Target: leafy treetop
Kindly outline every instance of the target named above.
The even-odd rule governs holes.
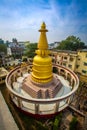
[[[68,36],[66,39],[61,41],[59,46],[56,48],[61,50],[65,50],[78,51],[76,50],[81,49],[85,48],[85,43],[81,41],[82,40],[78,37],[71,35],[73,36]]]
[[[33,58],[35,55],[35,51],[37,48],[37,43],[31,43],[27,45],[25,51],[25,55],[31,58]]]

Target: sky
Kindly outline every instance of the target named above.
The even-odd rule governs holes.
[[[0,0],[0,38],[1,38],[6,41],[7,40],[12,41],[12,38],[16,38],[19,41],[23,41],[38,42],[39,38],[40,32],[38,32],[43,21],[44,22],[46,23],[46,27],[48,30],[47,35],[48,43],[52,43],[57,41],[61,41],[65,39],[69,36],[73,35],[80,38],[86,45],[87,43],[87,0]]]

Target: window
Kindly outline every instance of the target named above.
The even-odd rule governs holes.
[[[73,59],[74,58],[70,57],[70,61],[73,61]]]
[[[72,65],[69,64],[68,67],[71,68],[72,68]]]
[[[78,66],[80,65],[76,65],[76,68],[80,67]]]
[[[84,66],[87,66],[87,62],[84,62]]]
[[[5,77],[2,77],[2,80],[5,80]]]
[[[80,60],[80,58],[77,59]]]
[[[65,61],[67,58],[68,57],[64,57]]]
[[[67,64],[63,63],[64,66],[67,66],[65,65]]]
[[[82,73],[86,74],[86,70],[82,70]]]

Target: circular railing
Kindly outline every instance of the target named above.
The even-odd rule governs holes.
[[[25,67],[20,67],[20,66],[13,69],[15,70],[10,71],[6,78],[6,85],[10,92],[11,97],[12,101],[16,104],[15,105],[24,111],[25,111],[32,114],[47,115],[51,114],[55,114],[55,113],[60,111],[67,107],[71,102],[73,98],[73,96],[79,85],[79,80],[77,76],[74,72],[67,68],[63,66],[57,65],[54,64],[53,67],[55,67],[57,71],[57,74],[64,77],[65,79],[69,81],[70,87],[72,87],[71,91],[67,94],[63,96],[59,97],[52,98],[48,99],[39,99],[26,97],[14,91],[13,87],[12,86],[12,76],[13,76],[20,72],[20,74],[23,74],[24,71],[28,71],[26,72],[30,73],[32,67],[32,63],[31,65],[29,65]]]

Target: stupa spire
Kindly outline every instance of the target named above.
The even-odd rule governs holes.
[[[38,48],[42,50],[47,49],[48,49],[48,44],[46,36],[46,32],[48,32],[47,28],[46,30],[46,25],[44,21],[41,26],[41,29],[38,31],[41,32],[38,44]]]

